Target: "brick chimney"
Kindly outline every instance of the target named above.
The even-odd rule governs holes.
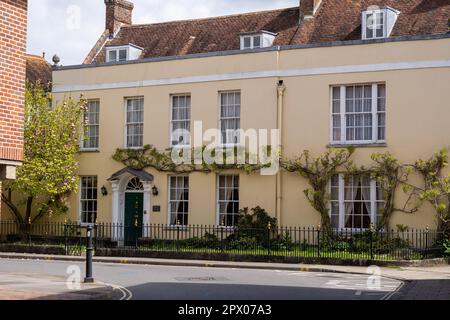
[[[132,12],[134,8],[134,3],[124,0],[104,0],[106,7],[106,26],[105,28],[109,31],[111,35],[115,33],[119,29],[122,24],[131,25],[132,23]]]
[[[319,8],[322,2],[322,0],[300,0],[299,4],[300,14],[301,20],[305,18],[313,18],[316,12]]]

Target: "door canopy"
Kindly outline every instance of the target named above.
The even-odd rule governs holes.
[[[109,181],[119,181],[125,176],[130,176],[130,175],[137,178],[142,182],[153,182],[154,178],[151,174],[145,171],[141,170],[137,170],[130,168],[125,168],[113,174],[108,180]]]

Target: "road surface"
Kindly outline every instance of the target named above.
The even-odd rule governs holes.
[[[179,267],[111,264],[95,263],[94,268],[94,277],[96,281],[107,283],[115,286],[115,298],[120,299],[153,300],[308,300],[312,299],[327,300],[375,300],[388,299],[403,283],[399,281],[383,278],[378,282],[367,275],[304,272],[218,268]],[[0,272],[4,273],[33,275],[38,278],[43,275],[50,276],[67,277],[67,271],[70,266],[79,266],[84,275],[84,264],[68,262],[0,259]],[[379,283],[378,289],[372,286]]]

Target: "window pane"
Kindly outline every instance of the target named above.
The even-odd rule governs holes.
[[[375,20],[374,14],[370,13],[366,15],[366,38],[370,39],[374,37],[373,32],[375,23],[374,18]]]
[[[127,50],[123,49],[124,50],[119,50],[119,61],[126,61],[127,59]]]
[[[375,16],[377,17],[376,26],[376,37],[378,37],[379,38],[384,36],[383,32],[384,28],[384,14],[381,12],[380,12]]]
[[[219,219],[224,218],[220,214],[226,213],[227,215],[225,221],[220,221],[218,222],[226,226],[234,226],[237,221],[237,217],[239,214],[239,176],[225,176],[218,176],[219,181],[218,200]]]
[[[116,50],[113,50],[109,51],[108,55],[109,53],[109,56],[108,61],[112,62],[117,61],[117,52]]]
[[[341,116],[339,115],[334,115],[333,118],[333,140],[336,141],[340,141],[341,137]]]
[[[333,99],[336,100],[340,100],[340,91],[341,91],[340,87],[333,87]]]
[[[385,111],[385,105],[386,89],[384,84],[380,84],[379,86],[378,84],[378,111]]]
[[[347,86],[346,91],[346,141],[368,141],[372,140],[372,111],[371,86]]]
[[[259,36],[255,36],[253,39],[253,44],[254,48],[260,48],[261,46],[261,37]]]
[[[231,92],[229,93],[221,93],[221,104],[220,109],[221,121],[220,121],[222,136],[222,144],[235,144],[239,143],[240,139],[238,130],[240,129],[240,92]]]
[[[189,177],[169,177],[169,212],[171,217],[170,222],[171,225],[188,225],[189,199]]]
[[[143,98],[137,99],[128,99],[127,102],[127,147],[143,147],[143,130],[144,126],[143,121]]]
[[[338,229],[339,227],[339,215],[333,215],[331,216],[332,228]]]
[[[346,176],[344,182],[345,187],[344,191],[343,212],[339,212],[339,214],[344,220],[344,228],[366,229],[369,228],[372,222],[371,218],[372,214],[372,205],[374,205],[376,210],[379,206],[378,202],[382,204],[383,200],[372,199],[373,190],[371,189],[376,185],[371,182],[370,176],[364,175],[360,176]],[[338,203],[338,201],[334,199],[333,195],[336,191],[332,190],[331,215],[335,214],[335,212],[339,210],[334,203]],[[337,184],[336,179],[332,179],[332,187]],[[382,191],[379,189],[375,192],[378,194]]]
[[[81,189],[80,196],[80,217],[82,223],[95,223],[97,214],[97,177],[93,176],[91,177],[82,177],[81,180],[80,191]]]
[[[244,48],[249,49],[247,48],[251,48],[251,37],[245,37],[244,40]]]
[[[338,100],[334,100],[333,103],[333,108],[332,112],[336,114],[340,113],[340,101]]]
[[[172,134],[171,140],[172,146],[183,145],[190,145],[190,131],[191,99],[189,95],[185,95],[181,96],[172,96],[172,120],[171,124],[172,128],[171,130]]]
[[[85,118],[85,127],[82,144],[82,148],[91,149],[98,148],[98,143],[99,135],[98,137],[99,129],[99,101],[88,101],[87,109],[84,116]]]
[[[366,30],[366,38],[369,39],[373,38],[373,29],[368,27]]]

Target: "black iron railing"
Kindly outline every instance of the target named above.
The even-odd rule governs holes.
[[[417,260],[441,256],[444,251],[444,234],[436,231],[412,229],[406,231],[346,230],[335,230],[328,232],[319,228],[290,227],[242,228],[229,228],[212,225],[171,226],[165,225],[135,225],[129,226],[121,224],[97,223],[94,229],[94,248],[97,255],[106,250],[111,254],[118,253],[132,256],[138,253],[171,252],[239,255],[268,257],[286,257],[329,258],[363,260]],[[0,222],[0,244],[16,244],[30,246],[63,246],[65,254],[81,254],[84,249],[85,229],[74,223],[62,223],[18,224],[14,222]]]
[[[81,226],[77,223],[61,223],[57,222],[37,223],[32,224],[26,223],[18,223],[14,221],[0,221],[0,251],[6,247],[14,249],[17,251],[23,250],[28,252],[28,248],[32,247],[36,248],[38,253],[51,253],[69,255],[79,255],[83,254],[85,237],[85,232]]]

